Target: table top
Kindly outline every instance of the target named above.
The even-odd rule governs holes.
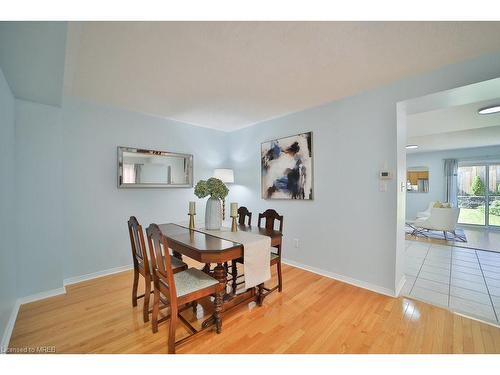
[[[160,224],[159,227],[162,232],[170,242],[175,242],[192,249],[201,252],[220,252],[232,250],[236,248],[240,248],[242,245],[238,243],[230,241],[194,230],[189,230],[188,228],[172,223]]]
[[[172,223],[160,224],[159,227],[162,232],[167,238],[169,247],[176,252],[189,257],[201,263],[220,263],[243,257],[244,253],[244,249],[242,244],[224,239],[205,233],[190,229],[184,226]],[[281,246],[282,234],[278,231],[262,228],[250,226],[238,226],[239,230],[250,232],[271,237],[271,246]]]
[[[243,245],[239,243],[227,240],[205,233],[194,230],[190,230],[184,226],[172,223],[168,223],[164,224],[160,224],[159,227],[162,232],[170,242],[175,242],[196,251],[203,252],[221,252],[233,250],[237,248],[242,248]],[[268,236],[274,239],[281,239],[282,235],[279,231],[269,230],[253,226],[238,225],[238,230]]]

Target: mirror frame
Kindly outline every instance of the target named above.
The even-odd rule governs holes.
[[[406,175],[407,177],[409,172],[427,172],[428,190],[426,191],[410,190],[406,189],[406,193],[415,194],[424,194],[429,193],[430,188],[429,190],[430,172],[429,167],[423,166],[416,166],[408,167],[407,165],[406,171]]]
[[[175,153],[171,152],[128,147],[118,146],[117,150],[118,154],[117,162],[118,188],[133,188],[131,189],[140,188],[193,188],[193,155],[191,154]],[[188,179],[188,183],[184,184],[141,183],[137,184],[126,184],[122,183],[123,171],[123,152],[130,152],[143,155],[181,157],[187,160]]]

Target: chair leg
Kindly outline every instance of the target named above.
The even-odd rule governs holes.
[[[281,261],[278,261],[277,265],[278,281],[278,291],[281,292],[282,292],[282,276]]]
[[[448,238],[447,239],[447,235],[446,231],[443,231],[444,237],[446,241]]]
[[[159,290],[158,290],[155,285],[154,294],[154,298],[152,316],[152,332],[154,333],[158,332],[158,316],[159,312],[160,294]]]
[[[139,273],[137,269],[135,267],[134,270],[134,276],[132,292],[132,306],[135,307],[137,306],[137,293],[139,278]]]
[[[237,262],[234,260],[232,260],[231,270],[232,278],[232,290],[233,294],[236,294],[237,284],[237,278],[238,274],[237,269]]]
[[[149,277],[145,277],[145,292],[144,296],[143,315],[143,320],[145,323],[149,321],[149,306],[151,290],[151,281]]]
[[[210,263],[205,263],[204,267],[203,267],[202,271],[207,274],[210,274]]]
[[[170,324],[169,328],[168,345],[168,353],[171,354],[175,354],[175,336],[178,317],[177,305],[175,308],[171,304]]]

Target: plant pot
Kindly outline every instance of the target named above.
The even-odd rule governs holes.
[[[207,201],[205,213],[205,229],[210,230],[220,230],[222,223],[222,215],[221,202],[218,198],[214,198],[210,197]]]

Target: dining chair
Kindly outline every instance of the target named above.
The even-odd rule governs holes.
[[[263,283],[258,286],[258,297],[257,301],[259,305],[261,305],[265,297],[270,293],[277,289],[280,293],[282,290],[282,281],[281,258],[281,244],[271,247],[276,249],[276,251],[271,251],[271,255],[270,266],[277,265],[278,283],[275,287],[269,288],[265,287]],[[274,209],[268,209],[263,213],[259,213],[258,222],[258,227],[261,228],[262,219],[265,219],[265,228],[269,230],[276,230],[275,225],[275,221],[279,222],[278,230],[282,234],[283,226],[283,216],[279,215]],[[238,275],[237,274],[237,268],[232,268],[233,284],[232,282],[233,294],[240,283],[234,283],[234,280],[244,275]],[[244,263],[244,258],[239,258],[232,264],[240,263]],[[235,278],[234,273],[238,276]],[[247,211],[245,207],[241,207]],[[251,219],[251,212],[250,217]]]
[[[251,226],[252,213],[244,206],[240,206],[237,211],[238,215],[238,224],[241,225],[246,225]],[[245,221],[247,217],[248,219],[248,224],[245,224]]]
[[[282,292],[282,285],[281,252],[282,245],[280,244],[271,247],[276,249],[276,251],[271,251],[271,259],[270,264],[271,266],[276,265],[277,267],[278,279],[278,284],[271,288],[266,288],[263,283],[258,286],[259,291],[258,296],[258,304],[261,305],[265,297],[276,289],[280,292]],[[262,219],[265,219],[265,228],[269,230],[276,230],[275,225],[275,221],[279,222],[278,230],[281,234],[283,230],[283,216],[278,214],[274,209],[268,209],[262,213],[259,213],[258,220],[258,227],[261,228]]]
[[[143,314],[144,323],[149,321],[149,303],[151,291],[152,276],[151,267],[148,257],[142,228],[135,216],[131,216],[128,222],[128,227],[131,245],[134,269],[134,276],[132,294],[132,305],[137,307],[137,300],[144,297]],[[179,272],[188,268],[186,264],[179,259],[171,256],[172,260],[171,262],[175,273]],[[137,292],[139,280],[139,275],[143,275],[145,282],[145,293],[138,296]]]
[[[182,343],[207,329],[209,327],[198,330],[179,313],[190,307],[191,303],[203,298],[216,294],[214,318],[218,332],[221,324],[220,315],[222,308],[222,291],[225,287],[218,280],[195,268],[189,268],[177,273],[173,273],[172,258],[164,255],[168,250],[167,239],[156,224],[152,224],[146,229],[151,260],[154,285],[154,297],[152,319],[152,329],[155,334],[158,330],[158,317],[160,306],[161,294],[167,298],[170,309],[170,322],[168,338],[168,352],[174,354],[176,346]],[[190,335],[178,341],[174,340],[178,320],[184,323],[191,331]]]

